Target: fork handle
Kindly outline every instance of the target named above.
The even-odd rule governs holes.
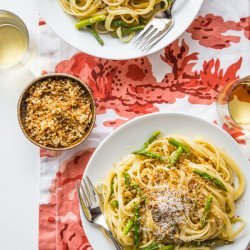
[[[122,247],[121,246],[114,236],[113,236],[111,231],[106,229],[105,230],[105,231],[107,234],[111,239],[115,246],[117,250],[122,250]]]

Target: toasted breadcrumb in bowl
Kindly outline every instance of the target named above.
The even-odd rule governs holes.
[[[42,148],[56,151],[67,150],[75,147],[84,141],[90,134],[94,126],[96,114],[95,109],[95,102],[91,91],[88,86],[79,79],[73,76],[65,74],[47,74],[33,80],[24,90],[19,99],[17,112],[20,126],[26,137],[34,144]]]

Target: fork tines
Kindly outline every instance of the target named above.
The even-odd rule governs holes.
[[[161,39],[165,36],[171,28],[173,24],[173,18],[171,13],[172,7],[175,1],[176,0],[172,0],[169,9],[168,9],[159,13],[145,26],[144,30],[143,30],[133,39],[132,44],[136,45],[141,51],[144,51],[150,48]]]
[[[86,181],[84,178],[82,181],[83,182],[77,182],[76,185],[79,200],[83,213],[88,221],[89,221],[92,219],[88,217],[90,216],[91,218],[91,214],[86,212],[93,206],[99,206],[96,196],[97,195],[94,187],[92,183],[88,177],[86,177]]]
[[[160,19],[155,18],[137,35],[132,42],[132,44],[133,44],[141,50],[144,51],[150,48],[151,47],[161,39],[171,28],[173,24],[173,19],[166,20],[164,21]]]

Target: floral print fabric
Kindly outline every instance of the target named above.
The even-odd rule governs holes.
[[[210,1],[204,0],[203,6],[195,20],[182,36],[161,51],[147,57],[132,60],[122,61],[107,60],[93,57],[78,51],[62,41],[52,32],[43,20],[39,21],[40,35],[40,58],[42,73],[57,72],[72,74],[78,77],[89,85],[93,92],[97,106],[97,116],[96,125],[91,135],[86,142],[72,150],[61,153],[41,150],[41,164],[39,234],[39,250],[58,250],[75,249],[88,250],[92,249],[82,228],[75,186],[76,181],[81,179],[87,163],[98,144],[110,133],[119,126],[134,118],[148,113],[177,111],[196,115],[217,124],[230,133],[246,152],[250,154],[249,145],[243,133],[221,124],[216,112],[216,98],[223,86],[229,82],[249,74],[250,56],[250,17],[248,0],[240,0],[218,1]],[[50,41],[49,45],[44,41]]]

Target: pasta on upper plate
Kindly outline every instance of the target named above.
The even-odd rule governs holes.
[[[98,186],[98,191],[104,200],[103,213],[110,229],[124,249],[163,250],[191,249],[202,250],[211,249],[216,245],[231,244],[244,228],[245,224],[241,217],[236,215],[235,203],[244,192],[245,180],[241,171],[235,163],[225,152],[209,142],[200,139],[194,140],[179,136],[162,137],[160,131],[156,131],[144,144],[140,149],[133,152],[123,159],[110,170],[102,184]],[[234,223],[238,223],[237,227],[233,228]]]
[[[131,40],[137,31],[144,29],[145,25],[160,11],[167,10],[172,5],[172,0],[59,0],[61,5],[65,12],[75,17],[79,20],[75,27],[79,29],[87,28],[96,38],[101,45],[105,44],[99,35],[100,34],[106,33],[110,32],[112,36],[126,42]]]

